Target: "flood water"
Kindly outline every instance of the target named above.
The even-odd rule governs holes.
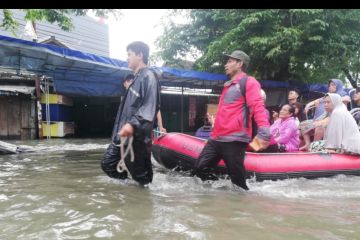
[[[66,139],[19,142],[12,143],[34,146],[37,152],[14,155],[0,155],[0,239],[153,239],[270,239],[360,239],[360,177],[342,176],[314,180],[298,179],[258,182],[249,179],[250,192],[246,192],[234,188],[229,180],[222,180],[211,183],[202,183],[200,179],[184,176],[183,174],[166,170],[154,162],[154,181],[146,188],[141,187],[131,180],[123,181],[110,179],[101,171],[100,162],[108,143],[108,139]]]

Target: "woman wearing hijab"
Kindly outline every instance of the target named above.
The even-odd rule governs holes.
[[[355,120],[349,112],[344,104],[340,95],[335,93],[327,93],[324,98],[324,107],[325,111],[329,113],[330,117],[329,123],[325,131],[324,140],[320,141],[313,142],[310,147],[310,151],[320,151],[324,150],[328,152],[332,152],[352,154],[360,154],[360,133],[357,125]]]
[[[342,101],[347,105],[351,100],[350,96],[344,91],[344,87],[342,81],[338,79],[330,79],[328,83],[328,92],[331,93],[335,93],[339,94],[342,98]],[[323,98],[320,98],[308,103],[305,107],[305,112],[306,114],[310,108],[316,107],[314,115],[314,120],[319,120],[323,119],[326,112],[324,108],[324,105]]]
[[[305,114],[312,108],[316,107],[314,117],[312,120],[304,121],[300,125],[301,132],[304,138],[305,144],[300,150],[308,150],[311,142],[310,135],[314,135],[314,141],[323,139],[324,133],[329,120],[328,115],[324,108],[324,98],[320,98],[308,103],[305,107]],[[351,100],[348,94],[344,91],[343,86],[343,82],[338,79],[329,79],[328,89],[329,93],[336,93],[341,96],[342,102],[347,105]]]

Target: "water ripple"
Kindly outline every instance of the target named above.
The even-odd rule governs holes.
[[[115,180],[110,178],[101,170],[100,163],[109,140],[54,139],[50,141],[31,141],[24,143],[37,150],[37,152],[0,156],[0,239],[17,239],[21,240],[36,239],[95,239],[99,238],[122,239],[190,239],[281,239],[357,239],[360,233],[360,190],[359,186],[360,177],[342,176],[312,180],[302,179],[257,182],[248,180],[250,191],[246,192],[233,186],[228,178],[213,182],[203,182],[198,178],[165,169],[155,163],[153,182],[147,187],[140,187],[134,180]]]

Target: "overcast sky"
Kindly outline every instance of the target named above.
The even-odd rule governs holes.
[[[142,41],[148,44],[150,48],[150,55],[157,50],[154,43],[158,36],[162,35],[163,31],[162,25],[160,24],[161,18],[165,16],[168,10],[166,9],[121,9],[122,15],[120,19],[116,21],[112,16],[107,21],[109,25],[109,35],[110,57],[126,61],[127,57],[126,46],[133,41]],[[185,18],[177,17],[172,19],[177,23],[182,23],[187,21]],[[160,65],[163,63],[159,62],[151,65]]]
[[[160,25],[160,18],[166,14],[166,9],[121,9],[122,15],[120,19],[116,21],[112,18],[109,19],[109,35],[110,53],[110,57],[126,61],[127,58],[126,47],[128,44],[134,41],[142,41],[148,44],[150,48],[150,54],[156,51],[154,43],[157,37],[163,33],[163,29]]]

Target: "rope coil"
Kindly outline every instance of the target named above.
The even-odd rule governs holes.
[[[133,162],[134,162],[134,152],[132,144],[133,142],[133,136],[132,136],[128,138],[126,137],[122,137],[120,138],[121,142],[119,145],[114,145],[120,147],[120,154],[121,156],[116,168],[117,172],[122,173],[125,171],[128,173],[128,176],[132,176],[131,175],[125,163],[125,159],[130,152],[130,161]],[[125,144],[128,139],[128,142],[126,150],[123,148],[125,148]]]
[[[129,137],[121,137],[120,140],[120,144],[118,145],[113,143],[115,146],[120,147],[120,154],[121,156],[116,168],[117,172],[122,173],[125,171],[128,173],[128,176],[132,176],[131,175],[127,167],[126,168],[125,160],[129,153],[130,155],[130,161],[133,162],[135,157],[134,154],[133,145],[132,147],[133,140],[133,136]],[[167,134],[164,132],[153,130],[153,131],[161,134],[162,135]],[[128,141],[126,150],[125,151],[125,147],[126,141]]]

